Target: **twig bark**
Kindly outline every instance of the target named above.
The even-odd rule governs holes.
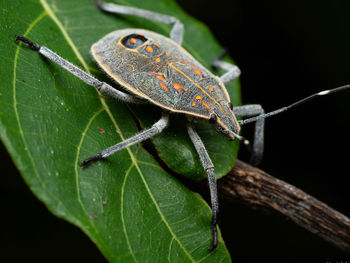
[[[345,251],[350,252],[350,219],[337,211],[299,189],[281,180],[275,178],[261,170],[238,160],[234,167],[228,175],[218,181],[219,193],[225,198],[235,201],[239,201],[251,207],[258,208],[263,208],[273,210],[287,217],[295,223]]]

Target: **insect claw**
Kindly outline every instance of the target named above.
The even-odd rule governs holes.
[[[214,213],[212,217],[211,223],[212,237],[212,242],[211,246],[208,248],[210,252],[211,251],[215,250],[218,244],[218,237],[217,220],[217,213]]]
[[[97,161],[102,159],[102,158],[101,154],[97,154],[97,155],[91,157],[84,160],[80,163],[80,166],[84,169],[90,164],[93,162]]]
[[[39,45],[33,42],[27,38],[26,37],[17,35],[15,38],[15,43],[19,43],[17,42],[21,41],[27,44],[32,50],[39,51],[40,47]]]
[[[209,251],[211,251],[215,250],[218,244],[218,238],[217,227],[216,223],[213,223],[212,226],[212,234],[213,238],[211,246],[207,249],[209,249]]]

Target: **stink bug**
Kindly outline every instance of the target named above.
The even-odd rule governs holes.
[[[208,176],[210,190],[212,211],[212,231],[213,237],[210,249],[215,249],[218,242],[217,225],[218,203],[214,166],[201,139],[191,124],[191,120],[196,118],[208,120],[223,135],[230,140],[239,139],[248,145],[248,141],[239,135],[241,125],[251,122],[256,122],[254,140],[252,147],[251,163],[256,165],[260,162],[263,152],[264,119],[298,105],[314,97],[327,94],[348,88],[350,86],[343,86],[335,89],[317,93],[288,106],[266,114],[260,104],[232,107],[224,84],[240,76],[240,70],[236,66],[220,60],[220,56],[212,62],[212,66],[224,69],[228,72],[218,78],[205,68],[181,47],[184,29],[182,24],[177,18],[139,9],[113,4],[108,4],[95,0],[96,5],[103,11],[113,13],[137,16],[173,25],[169,38],[144,29],[125,29],[112,32],[94,44],[91,49],[92,55],[101,68],[111,77],[129,91],[132,95],[117,90],[108,84],[100,81],[72,64],[44,46],[39,45],[22,36],[17,36],[15,40],[25,42],[32,49],[57,64],[106,95],[131,103],[139,103],[152,102],[164,110],[163,117],[150,128],[122,142],[108,148],[93,156],[81,162],[81,166],[86,167],[89,163],[106,158],[116,152],[134,144],[145,140],[161,132],[169,125],[169,112],[181,113],[189,117],[187,127],[188,133],[199,155],[203,166]],[[244,120],[237,121],[236,117],[251,117]]]

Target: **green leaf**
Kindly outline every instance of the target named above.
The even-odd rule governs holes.
[[[23,35],[40,44],[48,47],[83,69],[103,78],[89,54],[90,45],[113,30],[134,27],[142,27],[166,34],[170,32],[170,26],[126,16],[115,16],[102,13],[88,0],[64,0],[59,1],[41,0],[2,0],[0,36],[1,63],[0,72],[1,85],[0,96],[0,136],[25,180],[35,195],[44,202],[52,213],[78,226],[91,238],[110,262],[230,262],[230,257],[221,239],[216,251],[207,251],[212,239],[210,228],[211,211],[208,206],[198,195],[191,192],[175,179],[164,171],[148,152],[138,145],[119,152],[105,161],[93,165],[84,171],[78,166],[81,160],[136,133],[137,128],[132,115],[136,114],[142,126],[147,126],[154,121],[149,115],[160,117],[160,111],[151,106],[147,109],[124,104],[98,95],[96,91],[54,64],[44,59],[36,52],[13,42],[15,35]],[[136,0],[117,2],[176,16],[184,22],[186,32],[184,45],[204,66],[219,53],[220,48],[206,28],[185,14],[173,1]],[[161,158],[174,170],[197,178],[203,174],[197,156],[184,131],[174,125],[163,135],[154,138],[154,143]],[[206,124],[200,124],[200,132],[217,167],[218,174],[222,175],[232,167],[234,161],[233,154],[237,149],[225,142]],[[239,102],[239,95],[232,98],[235,105]],[[183,121],[177,116],[175,121],[180,125]],[[230,158],[222,157],[222,152],[227,152]]]

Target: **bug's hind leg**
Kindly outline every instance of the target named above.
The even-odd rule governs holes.
[[[163,131],[163,129],[167,127],[169,122],[169,116],[167,113],[163,113],[163,114],[160,120],[155,123],[152,127],[137,134],[132,137],[125,140],[119,143],[101,151],[101,152],[96,155],[86,159],[79,164],[84,168],[89,164],[92,162],[107,158],[109,156],[117,152],[118,151],[137,143],[141,142],[154,136],[154,135],[158,134]]]
[[[255,166],[256,166],[260,163],[263,155],[264,147],[264,131],[265,119],[261,119],[256,121],[255,127],[254,138],[251,157],[249,162]],[[264,114],[264,109],[260,106],[262,105],[255,104],[251,104],[253,105],[245,105],[233,108],[233,111],[236,116],[243,117],[250,117],[259,115]]]
[[[22,36],[16,36],[15,41],[16,43],[20,41],[25,43],[32,49],[36,51],[41,55],[48,59],[57,64],[89,85],[95,87],[99,91],[107,95],[112,97],[126,102],[135,103],[144,103],[144,101],[126,93],[120,91],[114,88],[108,84],[100,81],[88,73],[82,70],[73,64],[58,55],[46,47],[45,46],[41,46],[33,42],[27,38]]]
[[[94,2],[97,6],[97,7],[103,11],[110,13],[122,14],[127,15],[131,15],[157,21],[162,22],[166,24],[173,24],[173,26],[170,34],[170,38],[180,45],[182,44],[183,39],[184,27],[182,23],[175,17],[161,14],[154,12],[133,7],[125,6],[112,3],[105,3],[99,0],[94,0]]]
[[[195,148],[198,153],[203,167],[207,173],[208,177],[208,182],[210,190],[211,201],[212,213],[212,219],[211,226],[213,239],[212,244],[209,250],[213,250],[217,247],[218,243],[217,218],[218,219],[219,206],[217,194],[217,188],[216,179],[214,171],[214,166],[204,145],[197,132],[193,128],[189,123],[186,129],[188,129],[188,133],[193,144],[194,144]]]
[[[227,70],[227,72],[223,74],[220,78],[223,82],[224,83],[226,83],[235,79],[239,77],[241,73],[240,69],[236,66],[230,63],[222,61],[221,60],[226,53],[226,51],[227,50],[223,49],[217,58],[216,58],[211,62],[211,66],[222,69]]]

